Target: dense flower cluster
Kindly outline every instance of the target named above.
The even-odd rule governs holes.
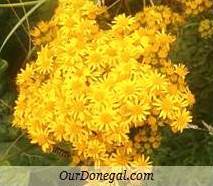
[[[138,13],[136,16],[136,19],[140,22],[142,26],[145,26],[149,28],[150,29],[159,30],[164,29],[168,29],[173,28],[181,24],[183,24],[184,20],[184,17],[174,12],[168,7],[161,5],[162,6],[146,7],[145,7],[143,11]]]
[[[177,0],[184,5],[185,10],[186,14],[191,15],[196,15],[205,11],[212,8],[213,6],[213,1],[211,0]]]
[[[204,19],[206,20],[203,20],[200,22],[198,30],[202,38],[207,39],[212,37],[213,35],[213,20],[208,19]]]
[[[70,149],[72,153],[72,164],[101,165],[150,166],[149,157],[145,156],[146,152],[159,147],[160,138],[159,127],[168,126],[175,132],[182,132],[192,120],[190,110],[195,100],[185,81],[188,71],[183,64],[173,65],[168,56],[171,45],[175,39],[174,35],[169,34],[166,27],[180,19],[178,15],[174,14],[167,7],[153,7],[144,10],[153,14],[141,12],[135,17],[120,15],[114,18],[108,30],[101,29],[96,21],[96,17],[102,14],[106,9],[97,6],[88,0],[59,0],[59,6],[51,22],[57,31],[55,38],[45,45],[41,45],[37,60],[28,64],[17,77],[17,82],[20,94],[16,102],[14,117],[14,126],[21,128],[27,132],[32,143],[38,144],[44,152],[50,152],[56,144],[71,144]],[[163,17],[159,23],[156,18],[158,14]]]
[[[156,149],[159,148],[160,144],[161,137],[159,131],[157,130],[152,130],[154,129],[148,126],[144,126],[144,127],[139,128],[135,134],[134,137],[133,142],[135,150],[136,149],[140,152],[147,154],[150,154],[152,151],[152,149]],[[152,116],[151,115],[148,119],[149,124],[151,124],[150,120],[153,120],[155,123],[156,119]]]

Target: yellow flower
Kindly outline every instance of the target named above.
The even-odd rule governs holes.
[[[27,64],[25,68],[26,69],[21,69],[21,72],[22,73],[18,74],[17,79],[16,81],[19,86],[24,86],[25,83],[30,82],[32,81],[31,77],[32,79],[34,72],[34,65]]]
[[[44,21],[42,21],[38,23],[37,27],[38,27],[40,31],[44,33],[48,31],[49,27],[47,22],[46,24]]]
[[[184,95],[183,93],[183,96],[187,101],[190,106],[194,105],[195,103],[195,97],[189,89],[190,88],[186,88],[185,93]]]
[[[171,125],[171,127],[175,130],[173,131],[178,131],[182,132],[184,128],[186,128],[189,123],[192,122],[192,117],[190,113],[190,112],[185,109],[181,111],[179,109],[174,116],[173,120],[174,118],[174,120]]]
[[[120,150],[122,149],[118,149],[117,148],[116,153],[113,153],[110,159],[110,163],[109,166],[118,166],[125,167],[129,167],[131,163],[131,157],[126,154],[125,151]]]
[[[120,126],[118,126],[114,132],[109,131],[106,133],[107,135],[108,140],[111,141],[116,142],[118,144],[123,144],[129,141],[129,135],[128,137],[129,130],[129,126],[124,122],[120,122]]]
[[[53,56],[51,51],[48,46],[47,44],[46,46],[42,48],[41,52],[38,53],[38,59],[36,64],[37,66],[36,70],[38,70],[41,74],[50,73],[53,69]]]
[[[95,103],[93,104],[103,104],[103,103],[107,104],[113,99],[112,95],[114,95],[107,89],[102,85],[94,85],[94,86],[90,88],[88,93],[89,97],[89,99],[92,100],[90,101]]]
[[[88,142],[88,146],[85,150],[85,153],[84,153],[86,157],[89,157],[95,159],[95,160],[105,158],[106,154],[105,155],[106,151],[106,148],[104,144],[97,140],[91,140],[89,141]]]
[[[32,32],[33,42],[36,46],[38,56],[36,60],[28,64],[25,69],[21,71],[17,78],[17,82],[19,93],[16,103],[14,114],[13,126],[18,127],[26,131],[32,142],[38,144],[44,152],[49,152],[57,145],[68,145],[76,158],[72,161],[75,164],[99,166],[103,165],[142,166],[150,166],[149,159],[140,153],[150,153],[152,149],[160,147],[159,127],[164,127],[163,123],[168,123],[174,132],[183,130],[191,120],[190,110],[194,102],[193,96],[188,88],[185,78],[188,72],[184,65],[174,65],[169,59],[168,55],[175,38],[171,33],[175,33],[175,28],[184,18],[173,11],[169,8],[164,6],[154,6],[146,8],[135,16],[131,17],[123,14],[116,16],[110,24],[107,20],[101,20],[104,15],[105,8],[97,7],[92,1],[86,0],[59,0],[57,10],[50,21],[39,23]],[[210,27],[205,23],[201,31]]]
[[[75,120],[83,121],[85,120],[85,116],[90,112],[88,107],[89,103],[89,101],[87,97],[83,96],[74,96],[76,97],[72,97],[72,99],[68,99],[70,103],[69,104],[70,108],[69,111],[69,115]]]
[[[172,83],[168,85],[168,87],[167,92],[169,96],[174,97],[178,96],[180,93],[179,88],[178,90],[178,86],[179,85],[175,84]]]
[[[49,127],[50,129],[49,131],[54,133],[54,135],[57,141],[61,142],[64,138],[65,132],[65,128],[64,124],[55,122],[56,123],[51,123]]]
[[[71,95],[75,97],[75,96],[79,96],[79,95],[81,96],[85,94],[83,93],[87,90],[87,86],[86,83],[83,79],[76,77],[69,77],[67,76],[64,81],[63,86],[63,90],[70,94]]]
[[[117,92],[121,99],[125,101],[129,100],[136,99],[139,95],[141,91],[141,89],[139,85],[139,84],[136,83],[136,81],[129,80],[125,80],[118,84],[116,88],[115,88]]]
[[[174,65],[175,69],[175,73],[181,77],[182,78],[183,78],[189,73],[187,67],[186,69],[185,65],[181,64],[177,65]]]
[[[107,131],[105,132],[111,131],[111,132],[115,131],[117,127],[119,124],[117,118],[119,117],[116,112],[116,111],[112,109],[112,108],[108,106],[100,105],[101,106],[94,107],[95,110],[92,121],[91,122],[89,127],[90,127],[96,131]]]
[[[162,75],[156,71],[152,72],[145,77],[145,82],[144,82],[148,88],[150,88],[151,91],[162,91],[166,90],[168,83],[164,75]]]
[[[131,26],[133,25],[135,21],[134,17],[127,16],[124,14],[120,14],[122,15],[119,15],[115,17],[113,22],[111,23],[113,23],[112,30],[120,34],[121,33],[126,31],[127,32],[131,30]]]
[[[100,6],[100,7],[95,5],[93,2],[86,2],[84,6],[84,8],[88,10],[89,11],[85,11],[83,14],[84,17],[84,15],[88,16],[88,19],[93,19],[93,20],[100,14],[101,14],[106,11],[104,7]],[[78,9],[78,6],[77,7]]]
[[[100,66],[102,63],[102,56],[100,52],[99,52],[93,51],[95,52],[91,52],[89,56],[88,55],[88,59],[87,62],[90,68],[96,68],[100,67]]]
[[[141,100],[137,100],[139,101],[134,101],[133,103],[129,103],[128,105],[129,113],[130,121],[134,123],[138,122],[142,122],[142,121],[146,120],[147,115],[151,114],[150,113],[150,105],[147,103]]]
[[[54,142],[50,137],[49,131],[46,129],[37,128],[32,131],[30,131],[31,141],[32,144],[37,144],[41,147],[44,152],[46,152],[50,151],[55,143]]]
[[[139,156],[137,156],[135,157],[133,163],[132,161],[132,166],[139,167],[140,171],[142,169],[144,171],[150,171],[152,168],[151,164],[153,164],[149,161],[150,159],[150,157],[146,157],[143,155]]]
[[[157,99],[156,101],[157,102],[153,104],[157,107],[157,111],[158,109],[160,113],[159,116],[160,117],[164,118],[162,119],[171,118],[173,116],[174,112],[178,109],[175,104],[176,103],[174,99],[173,98],[169,96],[165,96],[165,97]]]
[[[137,31],[135,31],[132,35],[132,39],[135,41],[133,42],[139,46],[141,46],[146,49],[147,48],[149,47],[150,43],[150,38],[148,36],[144,35],[144,33],[141,34],[141,33],[143,30],[141,29]],[[145,50],[140,50],[143,51]]]
[[[80,143],[81,142],[88,139],[88,135],[87,131],[83,128],[82,123],[75,121],[72,119],[68,119],[64,121],[66,122],[64,125],[64,135],[63,135],[65,140],[75,144],[78,142]]]

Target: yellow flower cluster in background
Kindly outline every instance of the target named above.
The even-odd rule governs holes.
[[[213,35],[213,20],[208,19],[204,19],[206,20],[203,20],[200,22],[198,30],[202,38],[207,39],[212,37]]]
[[[136,18],[142,25],[147,27],[150,29],[158,30],[163,29],[173,28],[179,26],[179,25],[184,23],[184,17],[175,12],[172,11],[169,7],[161,5],[157,6],[151,7],[145,7],[143,11],[138,13],[136,16]]]
[[[213,8],[213,1],[211,0],[178,0],[180,3],[184,5],[184,10],[187,15],[196,15],[200,13],[202,13],[207,10],[211,10],[209,9]]]
[[[150,166],[149,157],[146,156],[150,150],[158,148],[160,144],[160,135],[159,128],[168,126],[175,132],[182,132],[192,120],[190,109],[195,101],[186,83],[185,78],[188,73],[187,69],[183,64],[173,65],[168,56],[172,44],[175,40],[175,36],[170,34],[166,26],[177,22],[175,20],[181,20],[179,15],[173,13],[166,7],[152,7],[144,10],[154,14],[140,12],[136,17],[127,16],[123,14],[116,16],[110,25],[110,29],[104,30],[97,24],[96,17],[101,15],[106,10],[102,7],[98,7],[89,0],[59,0],[59,6],[50,23],[43,23],[32,32],[34,36],[37,29],[45,26],[54,25],[55,37],[45,45],[41,45],[37,60],[28,64],[17,77],[17,83],[19,90],[19,94],[16,104],[13,125],[26,131],[32,143],[38,144],[44,152],[51,152],[55,145],[70,144],[70,150],[72,154],[72,165]],[[157,20],[157,14],[161,15],[160,23]]]
[[[159,130],[155,130],[155,128],[146,125],[143,127],[138,129],[135,133],[133,141],[134,147],[136,149],[140,152],[147,154],[151,154],[153,149],[155,149],[159,148],[160,144],[161,136]],[[148,118],[148,122],[150,120],[149,118],[152,118],[154,120],[156,119],[152,116],[151,116]]]

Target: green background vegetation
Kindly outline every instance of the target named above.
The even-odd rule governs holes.
[[[198,28],[199,21],[205,17],[213,19],[213,15],[208,15],[199,16],[189,19],[187,23],[180,29],[177,40],[171,52],[171,58],[176,63],[182,62],[189,68],[190,72],[187,78],[190,88],[196,97],[196,103],[193,112],[193,125],[197,125],[202,130],[187,129],[181,134],[174,134],[167,130],[162,131],[164,137],[160,148],[153,153],[152,158],[155,165],[213,165],[213,136],[209,130],[204,126],[202,121],[208,122],[209,127],[213,126],[213,39],[204,40],[199,37]],[[12,114],[15,100],[17,95],[17,91],[15,85],[15,78],[21,67],[23,67],[27,56],[31,50],[29,50],[29,37],[27,33],[29,30],[29,23],[31,27],[41,20],[49,19],[50,18],[57,3],[55,0],[49,0],[32,14],[29,19],[22,24],[12,36],[0,54],[0,165],[66,165],[69,161],[54,154],[45,154],[36,146],[29,143],[27,136],[17,129],[11,127]],[[31,7],[12,8],[0,8],[0,46],[8,34],[17,22],[29,11]],[[9,0],[0,0],[0,4],[9,3]],[[136,7],[137,0],[131,0],[132,5]]]

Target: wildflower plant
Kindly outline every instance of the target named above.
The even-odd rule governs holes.
[[[189,72],[183,64],[173,64],[169,57],[169,53],[176,38],[173,28],[185,21],[183,17],[166,6],[156,6],[148,7],[134,16],[128,16],[124,14],[117,15],[109,24],[109,29],[104,29],[97,23],[97,18],[106,15],[107,8],[98,6],[89,0],[59,0],[59,5],[52,19],[48,22],[41,22],[32,31],[34,42],[38,49],[36,60],[31,62],[18,74],[17,81],[19,93],[15,107],[13,125],[25,131],[33,144],[38,144],[44,152],[50,152],[59,145],[68,146],[72,165],[103,165],[146,166],[150,166],[149,155],[151,150],[159,147],[161,137],[160,128],[169,127],[174,133],[183,131],[192,120],[191,110],[195,100],[186,83],[186,76]]]

